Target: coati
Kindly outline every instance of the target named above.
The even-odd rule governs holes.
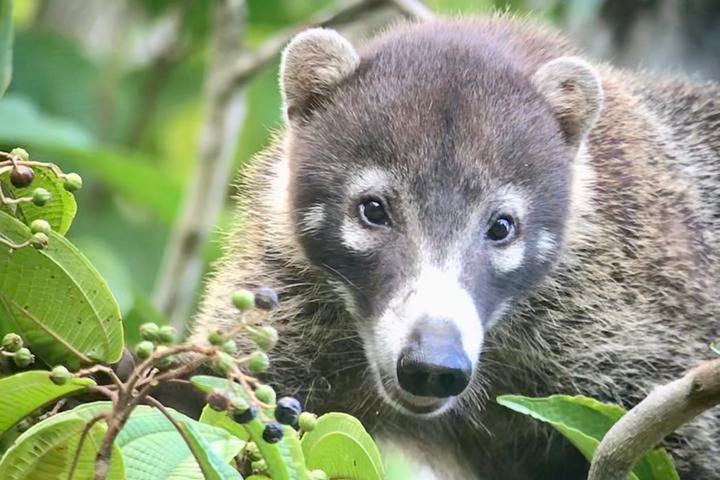
[[[255,159],[243,182],[237,226],[227,238],[225,254],[208,286],[193,338],[204,341],[210,328],[231,326],[239,319],[229,300],[234,289],[268,286],[280,291],[281,306],[269,319],[282,333],[270,379],[283,393],[298,395],[312,411],[341,410],[357,415],[374,435],[418,455],[443,479],[585,479],[588,463],[551,429],[497,406],[493,398],[507,392],[541,397],[556,393],[581,394],[631,407],[657,385],[670,381],[710,355],[708,344],[720,336],[720,85],[618,70],[589,62],[559,34],[526,20],[500,15],[482,19],[443,19],[399,25],[357,49],[332,29],[311,29],[296,36],[283,53],[280,77],[285,125],[273,145]],[[683,479],[720,480],[720,412],[716,408],[685,427],[667,441]]]

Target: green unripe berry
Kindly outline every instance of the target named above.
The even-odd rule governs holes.
[[[247,477],[246,476],[246,480],[273,480],[269,477],[264,475],[256,475],[254,474]]]
[[[329,480],[329,478],[327,474],[322,470],[318,469],[309,472],[309,480]]]
[[[219,330],[216,329],[211,331],[208,335],[208,340],[211,345],[217,346],[221,346],[225,342],[226,338],[224,334]]]
[[[45,189],[40,187],[35,189],[32,194],[32,203],[37,206],[41,207],[45,205],[49,202],[51,198],[51,194]]]
[[[264,352],[260,351],[254,351],[251,355],[247,362],[247,367],[249,371],[256,374],[265,372],[269,368],[270,362],[268,355]]]
[[[305,432],[309,432],[315,429],[317,422],[317,415],[309,412],[302,412],[299,417],[298,424],[299,428]]]
[[[25,149],[20,147],[15,147],[17,148],[12,149],[10,153],[10,155],[17,157],[22,161],[26,162],[29,161],[29,154]]]
[[[165,370],[169,368],[173,363],[174,359],[173,355],[168,355],[159,359],[156,364],[156,367],[161,370]],[[161,346],[162,347],[158,347],[158,349],[163,347]]]
[[[273,405],[276,401],[276,393],[272,387],[264,384],[257,387],[254,392],[256,398],[263,403]]]
[[[238,310],[243,311],[248,311],[254,308],[255,304],[254,294],[247,290],[239,290],[233,294],[232,299],[232,303]]]
[[[150,357],[154,351],[155,347],[151,341],[146,340],[138,343],[135,349],[135,353],[137,357],[144,360]]]
[[[268,351],[275,347],[278,341],[278,332],[274,327],[268,326],[263,326],[259,327],[253,327],[248,329],[249,334],[254,343],[263,351]]]
[[[155,323],[151,322],[147,322],[142,324],[139,329],[141,338],[147,341],[157,341],[160,329],[160,327]]]
[[[262,458],[260,451],[255,442],[250,441],[246,443],[244,450],[246,457],[252,460],[258,460]]]
[[[214,371],[220,375],[225,376],[229,375],[232,370],[234,365],[234,361],[232,357],[228,354],[224,352],[218,352],[218,353],[213,362],[212,367]]]
[[[253,473],[255,474],[259,473],[263,473],[267,471],[267,463],[264,459],[261,459],[251,462],[251,468]]]
[[[63,181],[63,185],[65,189],[70,192],[74,192],[82,188],[83,182],[81,177],[76,173],[69,173],[64,176]]]
[[[231,355],[235,354],[237,351],[237,345],[235,341],[233,340],[228,340],[222,344],[222,351]]]
[[[30,239],[30,245],[34,248],[40,250],[46,248],[49,242],[49,238],[47,234],[40,232],[36,232],[38,233],[34,233]]]
[[[166,325],[161,327],[160,326],[157,337],[159,343],[164,344],[172,344],[174,340],[175,334],[175,329],[168,325]]]
[[[10,180],[12,185],[17,188],[24,188],[29,186],[35,178],[35,174],[32,168],[28,166],[23,165],[19,165],[10,170]]]
[[[30,224],[30,228],[32,233],[42,233],[49,236],[52,229],[50,225],[46,220],[40,219],[36,219]]]
[[[59,385],[63,385],[67,383],[72,377],[72,375],[66,367],[61,365],[58,365],[53,368],[50,373],[50,379],[54,384]]]
[[[23,342],[22,338],[18,335],[14,333],[8,333],[3,337],[2,344],[2,348],[8,352],[15,353],[23,347]]]
[[[23,347],[16,351],[13,355],[13,360],[16,366],[20,368],[24,368],[28,366],[34,362],[34,356],[28,348]]]

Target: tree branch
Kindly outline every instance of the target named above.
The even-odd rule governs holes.
[[[683,377],[668,384],[655,389],[641,402],[620,419],[606,434],[594,455],[589,474],[588,480],[626,480],[632,468],[645,452],[653,447],[678,428],[706,410],[720,403],[720,359],[703,363],[689,372]]]
[[[434,12],[428,7],[418,0],[389,0],[403,15],[412,18],[425,21],[434,18],[435,16]]]
[[[245,114],[244,97],[237,88],[218,88],[218,78],[223,76],[227,64],[234,62],[241,49],[240,43],[245,22],[245,0],[225,0],[213,2],[212,59],[206,75],[204,117],[200,132],[195,168],[183,208],[167,247],[154,293],[154,304],[170,318],[171,324],[181,330],[193,304],[202,272],[201,250],[219,214],[225,199],[240,130]]]

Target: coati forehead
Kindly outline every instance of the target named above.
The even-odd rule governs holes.
[[[499,48],[496,42],[467,41],[459,34],[434,35],[432,29],[424,30],[416,29],[378,41],[361,50],[358,68],[317,104],[301,125],[293,130],[290,154],[295,179],[302,184],[297,207],[334,193],[341,202],[347,185],[357,182],[361,172],[382,171],[388,187],[396,189],[416,211],[428,234],[444,239],[467,226],[468,217],[478,215],[481,204],[495,199],[497,191],[510,185],[522,190],[528,202],[543,206],[545,211],[562,208],[568,180],[567,173],[571,153],[547,104],[531,84],[529,68],[522,69],[508,51]]]

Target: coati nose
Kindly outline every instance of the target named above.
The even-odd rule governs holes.
[[[472,372],[472,365],[462,346],[459,333],[451,324],[423,321],[416,326],[406,347],[402,350],[397,363],[397,375],[399,383],[402,389],[411,394],[418,396],[442,398],[458,395],[466,388],[469,383]]]

